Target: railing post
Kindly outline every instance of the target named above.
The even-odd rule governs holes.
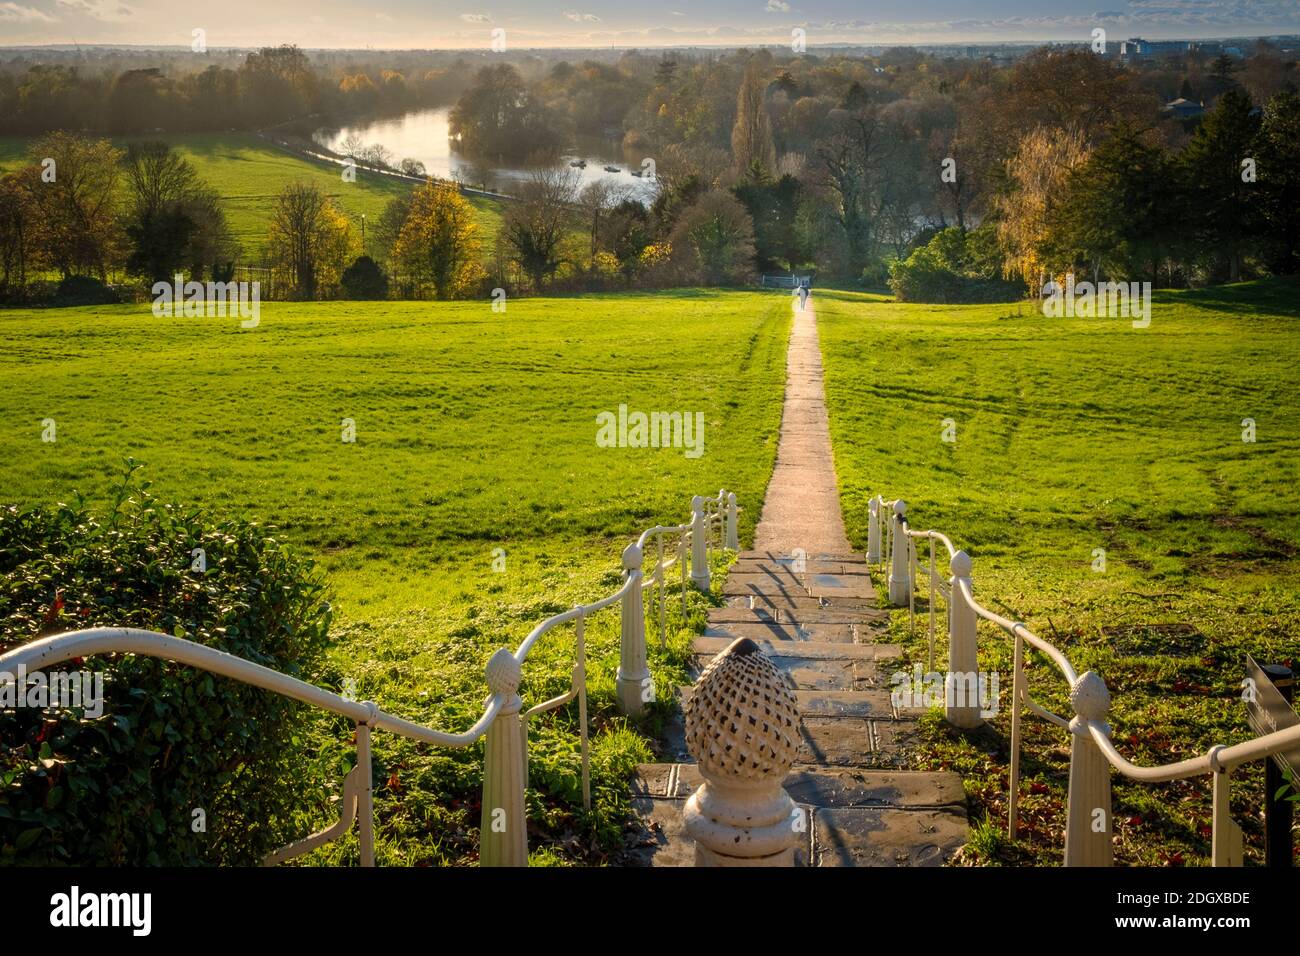
[[[355,724],[357,765],[363,773],[357,808],[360,861],[361,867],[375,867],[373,792],[373,769],[371,751],[371,726],[378,714],[378,705],[370,700],[364,704],[371,713],[366,722],[359,722]]]
[[[692,500],[692,551],[690,576],[696,587],[706,592],[710,589],[710,576],[707,551],[708,526],[705,514],[705,499],[697,494]]]
[[[1071,689],[1070,699],[1075,715],[1069,726],[1072,737],[1065,842],[1065,866],[1112,866],[1113,858],[1110,765],[1089,731],[1088,722],[1104,722],[1110,703],[1110,695],[1102,678],[1095,671],[1088,671],[1078,677]],[[1107,734],[1110,726],[1104,724]]]
[[[881,495],[875,495],[868,503],[869,518],[868,539],[866,558],[867,563],[879,563],[881,556],[881,536],[880,511],[882,500]]]
[[[527,761],[525,739],[521,716],[522,702],[517,692],[521,679],[521,665],[507,649],[499,648],[486,667],[487,683],[492,694],[505,696],[505,702],[487,731],[485,743],[480,841],[480,865],[486,867],[528,866],[528,855],[525,808]]]
[[[1210,750],[1211,763],[1214,768],[1212,800],[1212,867],[1239,867],[1243,865],[1243,834],[1241,828],[1232,819],[1230,813],[1230,770],[1218,767],[1218,751],[1225,748],[1221,745],[1217,745]]]
[[[909,540],[905,532],[906,503],[899,499],[894,504],[892,549],[888,582],[889,601],[893,606],[900,607],[907,605],[912,588],[912,569],[910,563],[908,545]]]
[[[726,523],[726,537],[725,548],[739,552],[738,533],[738,513],[737,498],[734,492],[728,494],[727,500]]]
[[[620,710],[631,717],[639,714],[644,708],[650,676],[647,668],[643,604],[641,587],[643,555],[641,549],[634,543],[628,545],[622,555],[625,577],[631,584],[622,599],[620,664],[617,673],[617,687]]]
[[[977,613],[966,597],[962,585],[973,591],[971,575],[972,563],[968,554],[962,550],[954,554],[950,562],[949,637],[948,671],[945,681],[945,718],[953,726],[966,729],[975,728],[981,724],[977,648]]]
[[[716,501],[716,509],[718,520],[718,547],[719,551],[723,550],[726,546],[726,494],[725,489],[720,489]]]

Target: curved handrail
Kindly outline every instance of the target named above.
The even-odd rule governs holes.
[[[552,616],[537,624],[513,653],[501,647],[488,665],[489,685],[499,688],[485,699],[483,713],[467,731],[453,734],[417,724],[381,709],[373,701],[359,702],[232,654],[187,639],[139,628],[98,627],[40,638],[0,655],[0,688],[17,683],[20,670],[34,672],[68,660],[110,653],[130,653],[166,660],[208,671],[348,718],[357,725],[358,760],[369,764],[369,733],[376,727],[416,741],[447,747],[466,747],[484,736],[507,705],[520,707],[516,691],[519,673],[534,645],[551,629],[570,620],[578,620],[576,663],[569,691],[521,713],[522,722],[578,698],[581,722],[584,805],[591,806],[588,770],[583,623],[586,616],[620,602],[631,593],[640,594],[648,585],[665,582],[664,570],[681,562],[685,589],[685,545],[694,539],[693,524],[652,527],[639,536],[636,547],[643,550],[651,535],[660,535],[661,552],[651,576],[645,582],[639,556],[625,572],[623,584],[610,595]],[[362,865],[373,866],[374,855],[370,791],[355,767],[344,780],[344,808],[340,819],[327,828],[267,856],[264,861],[271,865],[291,859],[342,835],[358,817],[358,803],[363,802]],[[663,561],[662,534],[682,534],[679,557]],[[512,661],[516,673],[511,681],[508,666],[503,681],[493,681],[493,670],[503,657]],[[725,527],[726,520],[720,508],[712,517]],[[661,596],[660,619],[663,626],[663,602]]]
[[[974,600],[968,569],[963,576],[953,575],[952,583],[953,596],[964,602],[975,616],[991,622],[1016,641],[1017,690],[1013,694],[1017,708],[1013,712],[1012,777],[1010,805],[1010,829],[1014,834],[1018,753],[1017,730],[1019,705],[1023,704],[1029,712],[1065,729],[1084,728],[1110,766],[1127,778],[1148,783],[1166,782],[1206,774],[1224,774],[1239,765],[1266,758],[1300,745],[1300,726],[1283,729],[1230,746],[1220,744],[1212,746],[1204,754],[1176,762],[1148,767],[1132,763],[1119,752],[1110,735],[1110,728],[1105,722],[1077,710],[1073,721],[1051,713],[1032,699],[1020,673],[1021,641],[1049,657],[1073,692],[1082,678],[1065,654],[1054,645],[1035,634],[1021,622],[1013,621],[986,608]],[[913,541],[920,539],[941,540],[946,546],[952,559],[959,554],[948,537],[934,530],[913,531],[903,518],[899,524],[908,541],[906,562],[922,574],[929,570],[921,567]],[[884,508],[894,509],[895,501],[886,502],[876,498],[877,510],[872,514],[873,532]],[[889,520],[878,525],[886,537],[895,522]],[[1218,812],[1216,808],[1216,861],[1220,859],[1218,845]],[[881,559],[895,560],[890,549],[882,549]],[[939,583],[938,575],[929,571],[931,586]]]
[[[137,628],[99,627],[42,638],[0,655],[0,685],[15,682],[18,668],[33,672],[74,658],[110,653],[130,653],[168,660],[195,667],[285,696],[348,718],[357,723],[383,729],[417,740],[442,746],[461,747],[474,743],[484,734],[504,702],[504,696],[494,695],[486,702],[483,714],[470,729],[462,733],[447,733],[413,723],[382,710],[372,703],[356,701],[245,659],[186,639]]]

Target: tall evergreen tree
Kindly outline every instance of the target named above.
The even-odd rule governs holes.
[[[1240,279],[1244,255],[1257,233],[1258,225],[1255,214],[1258,183],[1248,182],[1243,163],[1252,157],[1259,125],[1249,95],[1236,88],[1226,91],[1204,119],[1180,157],[1179,168],[1183,198],[1180,218],[1187,237],[1200,247],[1226,260],[1230,282]]]

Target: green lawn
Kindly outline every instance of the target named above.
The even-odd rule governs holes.
[[[774,460],[789,322],[788,299],[751,293],[682,291],[662,294],[511,301],[505,314],[492,313],[488,303],[266,304],[257,330],[242,331],[237,319],[155,319],[146,307],[0,312],[0,475],[5,501],[27,504],[106,494],[127,455],[135,457],[160,497],[264,519],[319,560],[330,576],[338,619],[329,683],[357,680],[359,693],[405,716],[442,728],[467,728],[483,702],[483,665],[495,647],[516,644],[544,617],[617,589],[620,551],[645,526],[686,520],[691,494],[734,488],[743,505],[741,535],[750,535]],[[532,723],[530,811],[538,860],[599,860],[617,840],[631,764],[651,757],[646,736],[633,732],[614,711],[618,610],[594,618],[589,629],[597,813],[583,818],[577,789],[575,706]],[[461,753],[416,746],[382,733],[376,736],[380,863],[465,863],[476,850],[481,746]],[[596,414],[624,404],[646,411],[702,411],[706,422],[704,456],[688,459],[682,449],[597,448]],[[564,690],[572,663],[572,628],[563,628],[541,645],[526,669],[524,699],[531,705]],[[341,781],[349,751],[341,726],[318,720],[323,774]],[[683,681],[685,631],[651,661],[657,687]],[[329,818],[322,794],[303,787],[315,825]],[[40,422],[53,417],[58,441],[42,443]],[[356,858],[350,842],[315,859]],[[341,441],[342,419],[355,419],[356,443]],[[496,548],[505,550],[506,573],[491,570]],[[695,595],[691,617],[700,620],[705,598]]]
[[[912,527],[942,530],[973,556],[976,594],[989,608],[1021,621],[1063,650],[1079,670],[1094,668],[1107,680],[1114,703],[1110,718],[1120,751],[1138,764],[1166,763],[1249,737],[1239,686],[1247,651],[1263,662],[1296,663],[1300,622],[1300,514],[1297,510],[1300,287],[1280,282],[1156,296],[1150,328],[1134,330],[1126,319],[1047,319],[1028,305],[968,307],[901,305],[870,296],[823,292],[817,300],[836,465],[850,536],[857,547],[866,546],[867,500],[874,494],[907,499]],[[1210,792],[1206,778],[1159,786],[1129,784],[1116,777],[1117,860],[1129,863],[1205,863],[1209,852]],[[1002,861],[1060,863],[1068,752],[1067,734],[1035,718],[1027,720],[1019,847],[984,842],[986,855]],[[981,626],[980,667],[1001,672],[1003,711],[992,723],[998,736],[965,741],[935,724],[920,765],[960,769],[977,804],[999,826],[1005,827],[1011,652],[998,629]],[[1261,853],[1262,772],[1258,764],[1234,776],[1233,807],[1255,860]],[[1033,695],[1055,713],[1070,714],[1062,679],[1046,660],[1034,660],[1028,672]],[[913,659],[924,661],[923,630],[909,640],[904,611],[894,625]],[[955,443],[941,441],[944,418],[955,422]],[[1241,439],[1246,417],[1256,421],[1257,441]],[[1094,549],[1105,550],[1105,572],[1094,571]]]
[[[193,163],[200,176],[221,195],[232,233],[242,245],[246,256],[254,256],[265,241],[277,194],[288,184],[301,181],[316,183],[339,203],[359,229],[362,214],[373,225],[390,199],[410,192],[411,183],[358,170],[355,183],[342,182],[340,168],[326,163],[302,159],[252,134],[231,132],[218,134],[166,134],[163,138]],[[471,197],[487,248],[500,225],[499,202]],[[20,165],[25,159],[31,139],[0,136],[0,171]],[[130,138],[114,138],[116,145],[124,147]]]

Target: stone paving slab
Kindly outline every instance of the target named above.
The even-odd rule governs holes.
[[[683,817],[684,798],[634,797],[630,802],[638,818],[638,829],[630,841],[632,848],[624,853],[621,863],[626,866],[662,867],[694,867],[694,841],[685,831]],[[810,866],[813,808],[803,806],[802,810],[809,823],[806,834],[802,835],[794,853],[794,864],[797,868]]]
[[[903,810],[899,809],[854,807],[821,809],[814,812],[812,820],[812,857],[814,866],[909,866],[942,866],[967,840],[967,822],[965,809]]]
[[[869,601],[874,607],[876,596],[876,591],[868,575],[848,575],[828,573],[811,573],[806,576],[808,594],[815,597],[836,598],[851,598]]]

